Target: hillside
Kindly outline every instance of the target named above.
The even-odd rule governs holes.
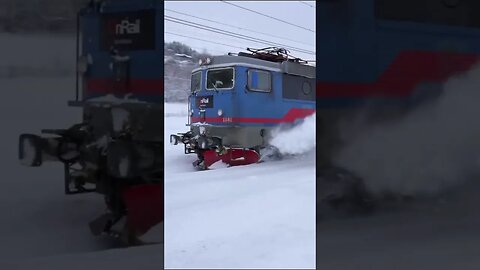
[[[211,56],[205,53],[200,53],[190,48],[188,45],[177,42],[172,42],[170,43],[166,42],[164,48],[165,52],[164,61],[165,95],[165,102],[186,102],[190,91],[190,79],[191,73],[199,59]]]

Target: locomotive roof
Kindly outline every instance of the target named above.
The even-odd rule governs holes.
[[[261,69],[265,69],[289,74],[303,76],[311,78],[315,78],[315,67],[313,66],[297,63],[289,61],[285,61],[280,63],[250,57],[242,56],[224,55],[212,57],[211,64],[207,65],[204,65],[194,69],[192,72],[198,71],[207,68],[225,67],[235,65],[254,67]]]

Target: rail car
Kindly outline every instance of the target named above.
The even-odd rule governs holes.
[[[135,243],[138,237],[163,220],[163,60],[163,41],[162,37],[163,5],[162,1],[146,0],[124,0],[120,1],[92,1],[78,13],[77,50],[77,68],[76,99],[69,102],[70,106],[83,110],[83,116],[79,123],[65,129],[42,130],[43,135],[31,134],[21,134],[19,141],[19,157],[23,165],[37,167],[48,161],[63,162],[65,170],[65,194],[75,194],[89,192],[97,192],[103,195],[109,210],[106,214],[91,222],[89,226],[95,235],[111,235],[120,238],[129,244]]]
[[[355,118],[361,113],[365,124],[364,128],[399,119],[418,108],[442,96],[444,83],[450,78],[465,73],[478,65],[480,58],[480,8],[480,2],[472,0],[458,1],[444,0],[321,0],[317,2],[317,60],[316,69],[317,130],[317,177],[325,180],[336,179],[342,182],[339,177],[328,177],[322,168],[336,167],[331,157],[348,142],[348,138],[340,137],[340,124],[343,126],[355,123]],[[317,187],[324,189],[333,181],[319,181]],[[346,193],[340,193],[329,197],[341,199]],[[350,175],[351,182],[357,183],[362,180]],[[360,191],[365,194],[364,188],[350,189]],[[350,198],[360,198],[352,192]],[[344,177],[350,173],[343,171]],[[317,201],[321,199],[317,193]]]
[[[169,141],[173,144],[183,143],[186,154],[195,153],[199,158],[192,164],[199,169],[206,169],[219,160],[232,166],[251,164],[260,160],[260,150],[268,145],[272,130],[280,125],[293,124],[315,113],[315,67],[308,64],[299,59],[291,58],[285,49],[277,48],[265,48],[263,49],[251,49],[247,52],[212,57],[201,60],[198,67],[192,71],[191,82],[191,94],[189,98],[189,121],[190,130],[185,133],[172,134]]]

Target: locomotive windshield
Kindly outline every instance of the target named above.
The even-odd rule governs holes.
[[[211,69],[207,71],[207,82],[206,89],[209,90],[232,89],[234,85],[234,68],[221,68],[219,69]]]
[[[194,92],[199,91],[201,87],[201,73],[200,71],[192,74],[191,81],[191,91]]]

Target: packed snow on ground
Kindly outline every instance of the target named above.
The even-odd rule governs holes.
[[[0,195],[0,210],[1,214],[0,231],[0,269],[147,269],[161,269],[163,258],[163,245],[153,245],[137,248],[119,249],[117,245],[108,240],[92,236],[87,223],[106,211],[102,196],[94,194],[65,195],[63,188],[63,168],[60,164],[50,163],[38,168],[23,167],[18,160],[18,134],[23,133],[38,133],[45,128],[65,128],[81,120],[81,109],[67,107],[67,101],[74,98],[74,78],[32,78],[24,77],[13,79],[0,79],[0,88],[2,95],[0,102],[0,119],[3,124],[0,145],[1,154],[0,165],[2,173]],[[150,235],[155,234],[155,229]]]
[[[164,111],[165,115],[166,118],[174,116],[179,117],[184,117],[183,122],[186,123],[188,114],[188,105],[183,103],[165,103]]]
[[[251,268],[291,268],[296,269],[315,268],[315,161],[314,150],[289,159],[228,168],[220,162],[207,171],[196,171],[191,164],[197,156],[184,154],[182,145],[169,145],[165,145],[165,267],[170,268],[204,268],[208,269]],[[169,134],[187,131],[186,122],[188,117],[171,114],[165,121],[165,140],[168,141]],[[187,104],[166,104],[166,113],[178,111],[186,111]]]
[[[323,220],[317,224],[317,269],[342,270],[399,269],[430,269],[447,270],[454,269],[475,270],[479,268],[480,262],[480,217],[479,213],[480,197],[480,185],[476,183],[470,183],[459,186],[447,194],[435,199],[425,199],[420,202],[404,203],[378,210],[373,214],[368,216]]]

